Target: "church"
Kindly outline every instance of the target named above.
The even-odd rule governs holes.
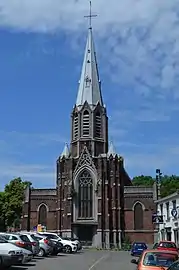
[[[124,158],[115,152],[113,143],[109,142],[108,135],[108,118],[106,106],[104,105],[103,100],[94,43],[92,27],[88,28],[87,41],[86,45],[76,101],[71,113],[71,140],[70,145],[65,144],[64,149],[57,160],[56,167],[56,189],[32,189],[30,195],[30,200],[23,204],[22,229],[27,229],[28,209],[30,209],[30,229],[40,224],[44,225],[48,231],[57,232],[63,237],[78,237],[83,243],[97,247],[121,247],[121,245],[127,238],[131,241],[144,241],[147,243],[153,243],[155,231],[152,221],[152,215],[155,211],[155,204],[154,202],[155,192],[154,188],[133,186],[131,180],[124,167]]]

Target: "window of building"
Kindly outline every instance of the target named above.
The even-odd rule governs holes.
[[[160,204],[160,215],[163,216],[163,204]]]
[[[45,205],[43,205],[45,204],[41,205],[39,209],[38,224],[42,224],[40,225],[45,226],[47,225],[47,209]]]
[[[141,203],[136,203],[134,207],[134,230],[142,230],[143,228],[143,209]]]
[[[73,129],[74,139],[77,139],[78,137],[78,114],[76,113],[74,117],[74,124]]]
[[[173,206],[172,209],[176,209],[176,200],[173,200],[172,202]]]
[[[95,133],[96,137],[100,138],[101,136],[101,115],[98,111],[96,114],[95,120],[96,126],[95,131],[96,135]]]
[[[89,219],[93,217],[93,182],[92,178],[90,174],[86,169],[85,171],[83,171],[79,177],[78,181],[78,217],[81,218],[85,219]]]
[[[83,136],[85,137],[89,136],[89,129],[90,131],[89,126],[89,113],[86,109],[83,114]]]
[[[167,202],[166,205],[166,218],[168,221],[170,217],[169,208],[169,202]]]

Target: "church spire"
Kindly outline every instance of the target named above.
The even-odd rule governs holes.
[[[108,153],[107,153],[109,157],[110,155],[115,156],[116,154],[116,153],[113,142],[111,141],[110,141]]]
[[[103,106],[103,102],[101,92],[101,86],[99,78],[95,48],[93,38],[91,22],[91,18],[97,16],[91,14],[91,0],[90,2],[90,15],[86,16],[84,16],[89,18],[89,25],[87,41],[85,51],[82,69],[81,74],[76,102],[76,106],[81,106],[87,101],[89,105],[95,105],[99,102],[100,105]]]

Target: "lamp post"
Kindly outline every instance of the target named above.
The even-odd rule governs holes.
[[[160,170],[161,169],[156,169],[156,194],[157,200],[160,199],[160,193],[161,179],[162,174]]]
[[[30,224],[31,226],[30,222],[31,216],[31,183],[28,183],[27,190],[27,198],[28,202],[27,217],[27,231],[30,231],[31,228]]]

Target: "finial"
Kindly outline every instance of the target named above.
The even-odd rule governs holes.
[[[84,16],[85,18],[89,18],[89,29],[92,29],[92,19],[93,17],[97,17],[97,15],[93,15],[92,12],[92,4],[90,0],[89,2],[90,6],[89,15]]]

